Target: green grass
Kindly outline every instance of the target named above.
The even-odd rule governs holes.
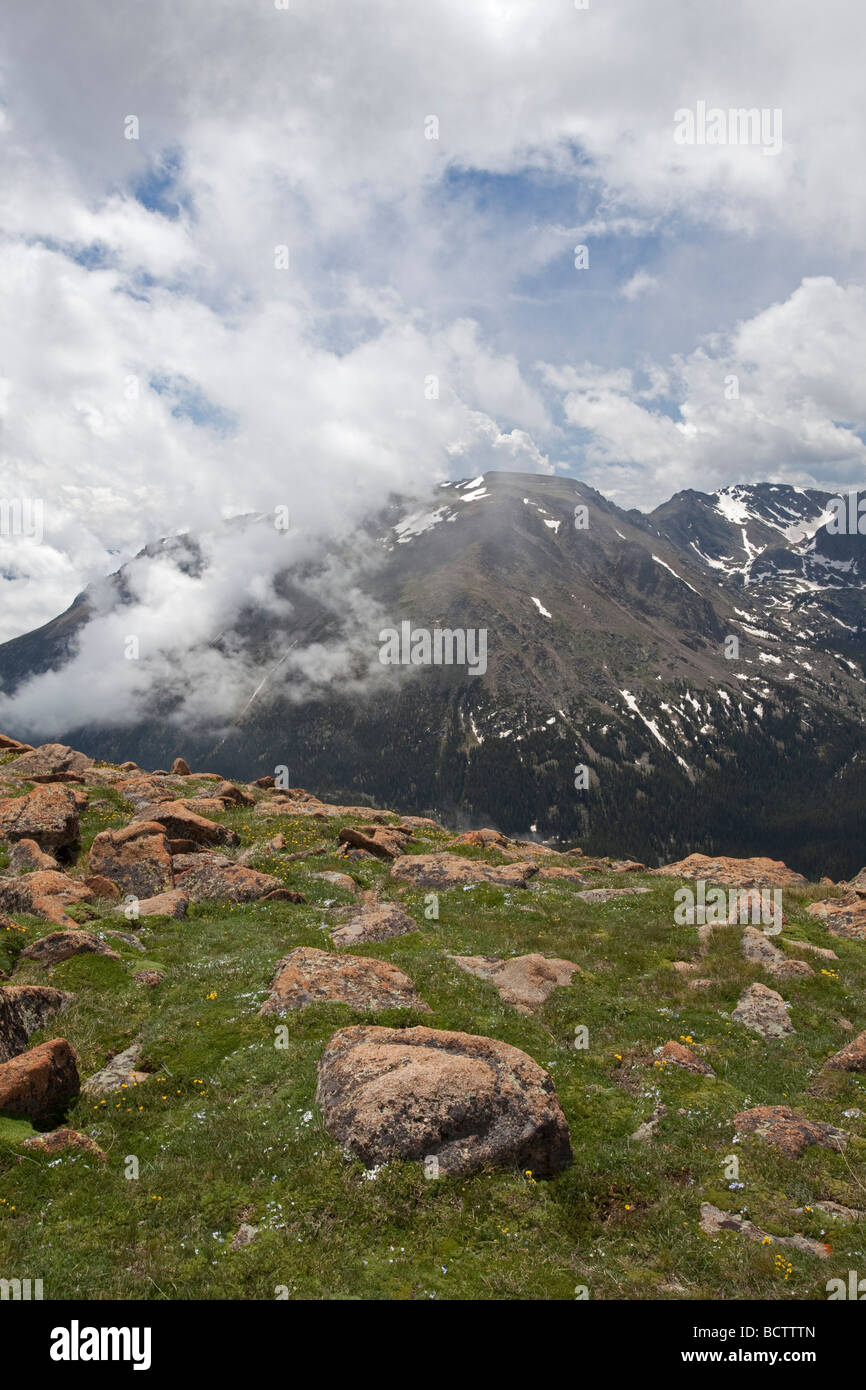
[[[739,956],[736,931],[717,933],[701,972],[713,981],[708,991],[691,991],[669,962],[697,955],[696,930],[672,925],[674,881],[633,874],[592,875],[592,885],[651,885],[651,894],[585,905],[566,884],[507,891],[486,885],[440,893],[438,922],[425,920],[423,891],[402,896],[420,929],[357,952],[392,961],[409,974],[434,1014],[354,1014],[344,1005],[317,1005],[282,1018],[258,1016],[276,962],[296,945],[328,945],[326,926],[353,900],[346,891],[311,876],[335,868],[393,897],[386,866],[370,860],[347,862],[330,853],[290,863],[263,848],[253,863],[307,894],[307,905],[194,906],[185,922],[159,918],[133,925],[101,907],[89,926],[136,932],[146,954],[111,939],[122,961],[80,955],[48,971],[22,962],[15,982],[48,981],[77,995],[72,1006],[30,1044],[61,1033],[76,1047],[82,1077],[139,1037],[148,1080],[100,1103],[81,1097],[67,1119],[107,1151],[106,1166],[79,1152],[51,1158],[20,1147],[29,1125],[0,1119],[0,1271],[43,1279],[47,1298],[272,1299],[285,1287],[290,1297],[366,1299],[573,1299],[580,1284],[595,1298],[823,1298],[826,1280],[863,1264],[864,1225],[839,1226],[817,1212],[794,1217],[790,1210],[825,1198],[866,1209],[866,1077],[818,1074],[828,1054],[866,1025],[866,946],[832,938],[803,910],[816,891],[785,892],[786,935],[834,946],[838,965],[810,958],[817,975],[782,984],[797,1034],[766,1044],[728,1017],[746,983],[767,977]],[[570,1127],[575,1163],[551,1182],[503,1171],[428,1182],[419,1163],[392,1164],[369,1176],[328,1137],[314,1102],[317,1060],[333,1031],[352,1022],[431,1026],[493,1036],[522,1048],[550,1071]],[[577,961],[582,970],[531,1019],[504,1005],[494,987],[459,970],[450,954],[522,954],[533,950]],[[760,1103],[786,1103],[855,1135],[844,1155],[816,1148],[791,1161],[752,1135],[733,1145],[732,1116]],[[702,1200],[746,1214],[767,1232],[826,1235],[834,1250],[828,1261],[786,1251],[787,1280],[775,1249],[730,1234],[711,1240],[697,1228]],[[328,840],[333,851],[342,820],[268,819],[242,809],[221,816],[248,847],[284,833],[287,853]],[[691,1037],[718,1074],[714,1080],[653,1065],[652,1048],[679,1037]],[[85,821],[85,837],[130,817],[115,795],[99,787]],[[11,970],[23,945],[53,929],[49,923],[21,917],[24,932],[0,933],[0,969]],[[628,1140],[661,1099],[668,1109],[650,1145]],[[235,1252],[229,1247],[241,1220],[259,1227],[255,1242]],[[741,1187],[730,1191],[723,1166],[730,1153],[739,1157]],[[148,967],[166,975],[154,990],[131,979]],[[432,831],[416,848],[438,850],[450,837]],[[589,1028],[589,1049],[573,1046],[578,1024]],[[865,1116],[844,1120],[842,1111],[854,1106]],[[125,1176],[135,1158],[139,1177]]]

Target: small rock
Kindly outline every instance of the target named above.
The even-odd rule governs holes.
[[[315,1002],[342,1002],[361,1012],[390,1008],[413,1009],[430,1012],[429,1006],[420,999],[410,978],[389,962],[354,956],[339,955],[313,948],[298,947],[280,961],[270,987],[270,994],[260,1010],[262,1015],[277,1014],[304,1008]]]
[[[45,870],[59,871],[60,867],[56,859],[42,850],[35,840],[25,838],[14,843],[9,855],[9,868],[12,874],[21,874],[34,871]]]
[[[313,874],[313,878],[324,881],[332,885],[343,888],[353,893],[357,892],[357,885],[354,879],[350,875],[333,871],[325,871]]]
[[[199,865],[176,875],[176,881],[192,902],[223,900],[238,903],[262,900],[265,895],[284,888],[281,880],[272,875],[259,872],[226,859]]]
[[[90,931],[78,929],[53,932],[41,937],[21,952],[21,959],[30,960],[44,966],[52,966],[79,954],[99,954],[114,960],[121,960],[120,956]]]
[[[101,875],[94,874],[87,877],[83,880],[85,884],[95,898],[111,902],[119,901],[121,895],[120,890],[111,880]]]
[[[731,1017],[766,1039],[778,1038],[795,1032],[787,1011],[785,1002],[777,992],[759,983],[751,984],[743,993]]]
[[[814,971],[808,963],[789,959],[772,941],[765,933],[752,926],[745,926],[742,933],[741,950],[744,958],[751,963],[760,965],[774,978],[785,979],[798,975],[814,975]]]
[[[161,801],[155,806],[147,807],[138,813],[136,820],[156,822],[163,826],[167,837],[171,839],[183,838],[192,840],[201,845],[237,845],[238,838],[235,832],[190,810],[179,801]]]
[[[866,939],[866,899],[859,897],[853,900],[837,898],[820,901],[810,904],[806,910],[808,914],[826,922],[828,931],[832,936],[856,940]]]
[[[119,1090],[124,1086],[129,1086],[138,1081],[146,1080],[148,1074],[135,1071],[134,1066],[142,1050],[143,1043],[135,1042],[126,1049],[109,1060],[103,1067],[84,1082],[81,1089],[86,1094],[92,1096],[103,1096]]]
[[[339,831],[338,842],[362,849],[380,858],[388,860],[395,859],[403,854],[405,845],[410,837],[407,833],[401,833],[397,827],[378,827],[369,833],[362,832],[352,827],[345,827]]]
[[[83,1152],[104,1164],[107,1160],[107,1155],[89,1136],[68,1128],[62,1128],[23,1140],[22,1147],[44,1153],[53,1156],[66,1151]]]
[[[361,943],[381,941],[417,930],[419,925],[396,903],[385,902],[372,906],[367,906],[343,925],[331,930],[332,942],[341,950]]]
[[[825,1062],[825,1068],[850,1072],[866,1072],[866,1031],[864,1031]]]
[[[799,1158],[807,1146],[817,1145],[839,1151],[844,1148],[848,1138],[845,1132],[827,1123],[809,1121],[786,1106],[766,1105],[741,1112],[734,1117],[734,1128],[739,1133],[754,1133],[781,1150],[788,1157]]]
[[[190,898],[185,890],[177,888],[137,902],[137,918],[143,918],[161,916],[182,920],[186,917]],[[116,910],[125,912],[125,907],[121,906]]]
[[[674,1040],[670,1040],[662,1046],[654,1050],[654,1055],[666,1063],[680,1067],[692,1073],[713,1077],[715,1074],[711,1066],[702,1059],[688,1047]]]
[[[705,1201],[701,1206],[700,1228],[708,1235],[714,1236],[730,1231],[762,1244],[792,1248],[804,1253],[816,1255],[821,1258],[827,1258],[832,1251],[827,1244],[799,1234],[783,1237],[769,1235],[748,1220],[735,1213],[726,1212]]]
[[[794,949],[799,949],[815,955],[823,959],[837,961],[839,958],[836,952],[828,948],[824,948],[814,945],[810,942],[791,939],[787,938],[783,938],[783,943],[788,947]]]
[[[454,956],[454,961],[460,968],[473,975],[492,982],[505,1003],[512,1005],[519,1012],[528,1016],[542,1005],[556,987],[570,984],[573,973],[581,971],[579,966],[566,960],[551,958],[538,954],[530,954],[505,960],[491,956]]]
[[[591,889],[577,892],[574,896],[583,901],[591,903],[603,903],[617,897],[638,895],[648,893],[652,890],[643,886],[634,888],[603,888]]]
[[[178,757],[172,763],[170,771],[172,775],[185,777],[191,775],[189,765],[182,757]]]

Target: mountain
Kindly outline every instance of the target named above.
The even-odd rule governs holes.
[[[332,797],[444,816],[458,824],[493,823],[507,833],[530,833],[655,862],[691,852],[771,854],[808,873],[852,874],[862,858],[866,618],[866,537],[830,533],[829,493],[770,484],[729,487],[713,494],[684,490],[649,514],[623,510],[580,481],[545,476],[493,473],[441,487],[423,504],[395,498],[338,550],[279,565],[273,587],[278,601],[260,601],[239,585],[236,611],[164,658],[140,703],[122,719],[72,714],[38,730],[100,756],[165,767],[181,749],[201,766],[248,779],[287,765],[291,781]],[[212,544],[184,535],[151,547],[44,627],[0,646],[4,725],[16,709],[24,722],[44,672],[77,680],[100,628],[132,606],[155,565],[199,595],[218,585]],[[487,631],[486,670],[473,675],[467,665],[382,666],[380,633],[408,622],[414,629]],[[254,571],[269,518],[247,518],[232,527],[233,556]],[[207,712],[210,687],[225,694],[225,710]],[[93,682],[112,678],[95,667]]]

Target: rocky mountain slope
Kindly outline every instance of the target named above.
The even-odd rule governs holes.
[[[52,688],[53,735],[97,755],[165,765],[183,747],[201,765],[248,779],[288,765],[293,781],[316,785],[335,798],[389,802],[467,826],[491,822],[507,832],[579,839],[597,852],[636,851],[649,862],[692,851],[777,854],[806,872],[853,873],[862,857],[864,668],[866,537],[830,533],[828,493],[767,484],[679,494],[649,515],[622,510],[580,482],[534,475],[492,474],[442,487],[426,506],[394,500],[368,525],[357,548],[280,568],[278,607],[246,602],[213,629],[141,666],[145,700],[116,699],[113,718],[64,716],[63,682]],[[44,628],[0,646],[0,682],[20,720],[47,704],[42,681],[61,675],[85,690],[96,651],[92,682],[110,685],[123,658],[118,638],[107,659],[98,626],[129,610],[153,566],[182,575],[204,596],[216,585],[212,548],[187,535],[153,547]],[[414,628],[487,631],[484,673],[457,666],[382,666],[380,631],[406,622]],[[217,657],[226,659],[223,709],[189,703]],[[250,568],[269,518],[239,522]]]
[[[847,882],[812,884],[777,860],[693,857],[655,870],[480,829],[459,834],[432,819],[330,802],[266,778],[242,785],[176,762],[168,773],[100,763],[65,745],[31,747],[3,736],[0,772],[0,1268],[7,1279],[41,1277],[45,1298],[816,1299],[857,1264],[866,1223],[862,1168],[866,1142],[866,870]]]

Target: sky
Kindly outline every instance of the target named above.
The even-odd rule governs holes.
[[[0,641],[36,627],[63,610],[80,590],[162,536],[213,529],[233,515],[287,508],[299,552],[348,535],[390,492],[423,498],[438,481],[501,469],[575,475],[624,506],[654,507],[678,490],[763,480],[842,489],[864,482],[866,410],[866,180],[864,176],[866,8],[852,0],[731,0],[723,5],[654,0],[296,0],[31,0],[4,13],[0,44],[0,500],[38,499],[45,521],[33,534],[0,534]],[[731,122],[712,143],[697,136],[699,108],[766,112],[766,134],[738,144]],[[225,570],[247,597],[269,581],[279,550],[253,575]],[[683,112],[695,113],[695,143],[682,142]]]

